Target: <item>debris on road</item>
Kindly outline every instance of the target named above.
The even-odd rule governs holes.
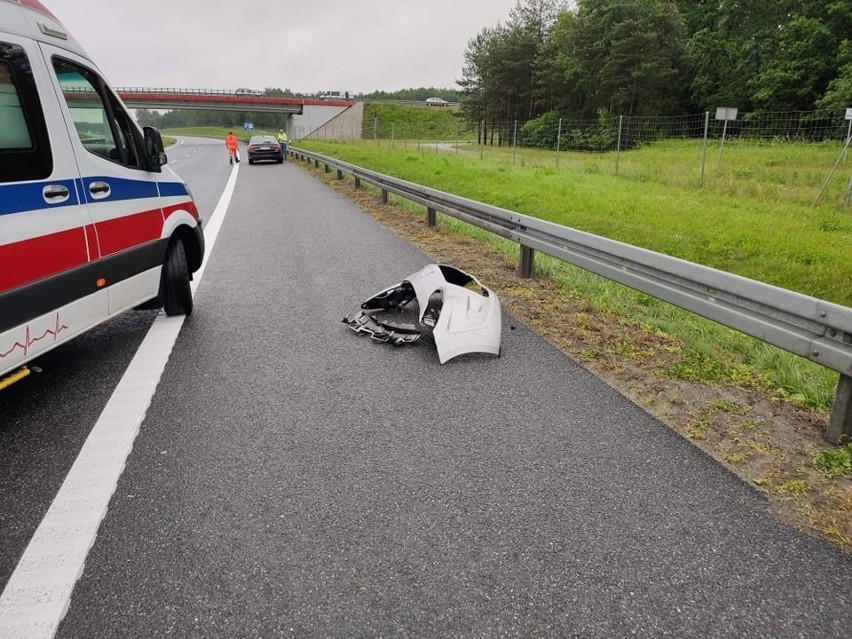
[[[400,346],[418,341],[425,331],[431,330],[441,364],[461,354],[479,352],[499,355],[502,325],[500,304],[497,296],[474,277],[451,266],[431,263],[395,285],[380,292],[362,303],[359,309],[342,319],[354,332],[369,334],[372,339]],[[415,299],[419,307],[418,323],[396,323],[383,316],[404,311],[406,306]]]

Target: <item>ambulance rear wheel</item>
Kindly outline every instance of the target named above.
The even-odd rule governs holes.
[[[193,300],[190,285],[190,278],[185,249],[182,241],[175,239],[168,247],[163,268],[162,283],[162,292],[163,306],[167,315],[191,315],[193,308]]]

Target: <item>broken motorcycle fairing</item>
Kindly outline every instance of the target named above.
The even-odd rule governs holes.
[[[416,272],[398,284],[382,291],[362,303],[359,310],[344,318],[343,322],[356,332],[369,334],[373,339],[399,346],[417,341],[423,332],[414,324],[396,324],[377,318],[382,312],[400,310],[416,298],[419,308],[419,322],[423,327],[431,328],[441,364],[461,354],[479,352],[499,355],[502,328],[500,303],[495,294],[472,276],[451,266],[431,264]]]

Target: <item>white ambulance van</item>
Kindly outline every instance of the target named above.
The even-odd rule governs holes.
[[[39,0],[0,0],[0,388],[27,373],[25,363],[128,309],[163,307],[168,315],[190,314],[193,306],[189,282],[203,260],[204,242],[199,215],[186,184],[168,167],[159,131],[149,127],[141,130],[84,50]]]

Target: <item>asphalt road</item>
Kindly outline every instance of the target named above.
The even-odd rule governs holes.
[[[57,635],[62,638],[127,637],[847,637],[852,624],[852,560],[828,544],[777,523],[757,492],[511,317],[504,315],[502,356],[466,355],[441,366],[430,341],[399,350],[351,333],[340,321],[364,299],[428,264],[429,258],[291,163],[250,166],[243,161],[231,205],[197,293],[195,311],[182,330]],[[154,316],[128,315],[55,353],[41,375],[0,395],[0,574],[4,584],[103,404]],[[203,211],[212,210],[229,171],[221,144],[187,144],[173,167],[188,179]]]

